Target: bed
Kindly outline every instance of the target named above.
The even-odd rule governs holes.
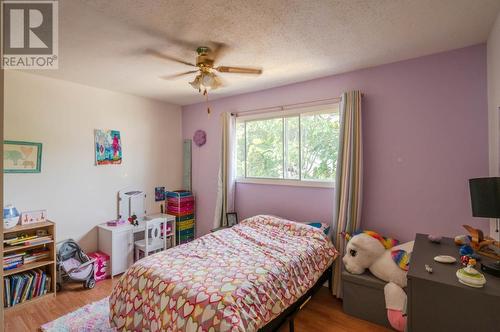
[[[147,257],[137,262],[126,271],[115,286],[110,297],[110,324],[119,330],[182,331],[273,331],[303,303],[308,295],[331,275],[331,266],[338,253],[321,229],[272,216],[260,215],[248,219],[235,226],[203,236],[189,243]]]

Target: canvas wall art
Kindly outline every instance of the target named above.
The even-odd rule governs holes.
[[[42,143],[38,143],[19,141],[4,141],[4,173],[41,173]]]
[[[155,201],[164,201],[165,199],[165,187],[155,187]]]
[[[122,150],[120,132],[116,130],[107,130],[95,129],[95,159],[96,165],[121,164],[122,160]]]

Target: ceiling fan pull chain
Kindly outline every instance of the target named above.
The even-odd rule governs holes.
[[[209,117],[211,112],[209,104],[208,93],[207,89],[205,89],[203,93],[204,97],[205,96],[207,108],[207,113]]]

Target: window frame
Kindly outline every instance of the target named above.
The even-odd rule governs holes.
[[[302,179],[302,140],[301,115],[306,115],[326,113],[331,113],[329,109],[334,108],[338,114],[340,111],[340,102],[331,102],[333,103],[297,108],[271,112],[267,112],[258,114],[238,115],[236,119],[236,130],[239,123],[244,123],[245,127],[244,147],[245,147],[244,153],[245,157],[244,166],[244,176],[236,176],[236,183],[294,186],[303,187],[334,188],[335,181],[313,180],[306,180]],[[247,175],[247,131],[246,122],[274,119],[283,119],[282,124],[283,158],[282,156],[282,178],[251,177]],[[285,118],[298,116],[299,122],[299,179],[289,179],[285,178],[286,168],[286,156],[285,158],[286,145]],[[235,143],[235,167],[236,169],[237,152],[237,143]]]

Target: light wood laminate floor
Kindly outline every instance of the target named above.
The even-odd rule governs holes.
[[[21,307],[11,309],[5,313],[5,331],[14,332],[37,331],[41,325],[77,309],[85,305],[101,299],[109,295],[112,289],[112,281],[107,280],[99,282],[93,290],[86,290],[79,284],[68,285],[67,289],[61,292],[54,298],[47,298],[34,303],[26,304]],[[330,295],[329,291],[325,286],[315,295],[296,317],[295,322],[295,332],[318,331],[325,332],[364,331],[376,332],[381,331],[390,331],[384,327],[346,315],[342,310],[341,302]],[[281,327],[280,332],[288,332],[288,325]],[[118,278],[114,278],[113,282],[117,282]]]

